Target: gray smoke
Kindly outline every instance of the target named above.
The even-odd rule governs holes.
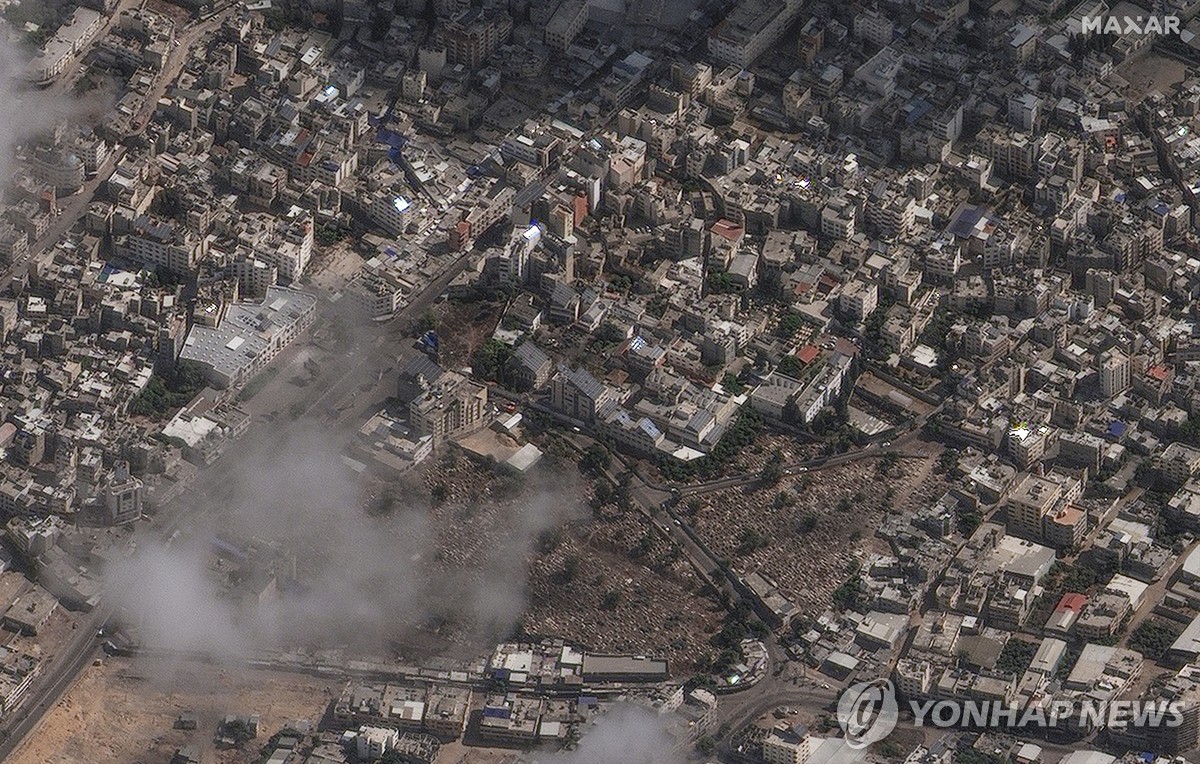
[[[56,83],[44,90],[35,88],[28,80],[29,65],[39,51],[21,38],[22,30],[13,29],[7,21],[0,20],[0,102],[5,106],[0,112],[0,177],[11,180],[16,170],[15,155],[17,148],[65,121],[75,121],[81,124],[96,124],[112,105],[115,93],[105,90],[94,91],[82,97],[73,94],[68,82]],[[37,0],[23,0],[38,7],[47,4]]]
[[[647,708],[629,705],[618,705],[597,719],[592,726],[585,730],[577,749],[537,759],[537,764],[612,764],[617,761],[626,764],[676,764],[685,761],[685,753],[676,744],[676,740],[668,731],[668,725],[678,717],[670,715],[661,715]]]
[[[345,467],[327,433],[308,432],[293,436],[267,454],[242,461],[220,497],[199,503],[193,529],[170,545],[143,542],[133,556],[116,564],[108,573],[109,595],[132,623],[138,624],[145,646],[170,651],[201,651],[213,655],[242,655],[255,650],[295,646],[377,648],[402,641],[420,627],[426,636],[448,622],[455,637],[484,645],[501,636],[520,618],[526,603],[526,565],[539,534],[571,517],[570,491],[556,494],[536,480],[513,504],[477,513],[478,507],[448,508],[465,513],[456,539],[445,538],[431,520],[428,495],[416,489],[400,490],[389,514],[373,517],[363,510],[360,477]],[[263,550],[274,544],[295,558],[296,586],[258,598],[224,582],[250,574],[213,567],[215,537],[252,540]],[[557,490],[569,484],[563,476],[555,476]],[[446,544],[462,551],[457,556],[444,553]],[[285,562],[280,583],[290,577]]]

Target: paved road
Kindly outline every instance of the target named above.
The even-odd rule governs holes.
[[[30,244],[27,253],[15,259],[0,275],[0,283],[7,283],[13,276],[27,268],[32,262],[45,262],[53,252],[53,248],[84,215],[102,185],[110,177],[126,151],[125,146],[118,146],[93,177],[85,181],[81,190],[70,196],[58,200],[59,214],[54,217],[46,233]],[[130,136],[141,134],[145,129],[158,101],[177,78],[192,47],[216,30],[230,13],[226,12],[205,21],[196,23],[183,30],[177,38],[179,45],[170,52],[166,63],[156,76],[141,110],[134,120]],[[73,77],[64,77],[42,92],[68,97]],[[123,9],[139,5],[138,0],[125,0],[114,13],[113,18]]]
[[[78,675],[81,669],[99,653],[99,641],[94,634],[111,616],[111,607],[102,604],[93,611],[80,617],[76,633],[53,661],[46,666],[16,710],[0,719],[0,761],[5,760],[37,724],[45,712],[54,705]],[[94,176],[86,181],[80,191],[58,201],[60,213],[54,217],[46,233],[31,244],[28,252],[17,258],[3,272],[0,281],[6,282],[34,262],[45,262],[53,252],[53,247],[84,215],[102,184],[109,178],[125,152],[124,146],[118,146]],[[151,113],[158,99],[177,76],[191,46],[215,29],[221,18],[194,25],[181,34],[180,45],[172,51],[167,64],[157,76],[147,103],[147,117]],[[66,97],[73,81],[73,77],[65,77],[49,87],[45,92]],[[138,0],[125,0],[110,19],[115,17],[123,8],[135,6]]]
[[[134,118],[130,135],[140,135],[145,129],[157,106],[159,100],[177,79],[194,45],[205,40],[213,32],[218,29],[231,14],[233,9],[228,9],[208,19],[189,25],[176,36],[176,44],[169,53],[166,61],[147,92],[141,110]]]
[[[260,417],[240,440],[233,441],[217,461],[198,473],[189,491],[137,530],[137,539],[160,539],[216,510],[229,485],[235,484],[248,463],[258,463],[258,456],[274,452],[292,433],[311,428],[320,413],[347,400],[358,401],[357,405],[345,407],[333,421],[325,417],[320,423],[334,443],[352,436],[362,417],[373,408],[378,396],[389,394],[395,378],[378,373],[397,362],[397,355],[413,355],[412,340],[402,335],[402,328],[429,309],[453,278],[464,269],[471,255],[466,254],[451,263],[445,272],[398,313],[390,323],[358,321],[344,342],[329,351],[321,364],[326,376],[313,383],[324,390],[318,396],[306,398],[300,417],[277,416],[268,421]],[[16,712],[0,721],[0,761],[4,760],[34,728],[45,712],[54,705],[82,670],[98,654],[100,641],[94,635],[113,612],[105,603],[81,619],[77,634],[35,683]],[[255,400],[287,400],[288,396],[302,395],[281,372],[257,394]],[[352,319],[350,306],[325,304],[321,311]],[[297,361],[296,351],[278,357],[273,367]],[[372,388],[364,394],[361,387],[369,381]],[[349,358],[350,362],[340,366],[336,361]]]
[[[1153,613],[1156,606],[1161,603],[1168,588],[1177,577],[1180,570],[1190,555],[1200,544],[1199,540],[1191,542],[1176,559],[1169,570],[1157,581],[1151,584],[1143,594],[1140,607],[1134,612],[1118,644],[1119,647],[1126,648],[1130,639],[1140,624]]]
[[[94,636],[95,628],[81,624],[78,633],[52,664],[44,670],[34,686],[14,713],[5,717],[0,732],[5,737],[0,743],[0,761],[6,760],[21,742],[36,726],[43,716],[59,699],[76,678],[81,670],[99,653],[99,643]]]
[[[441,277],[412,299],[391,322],[380,324],[355,320],[347,306],[325,306],[324,310],[347,315],[355,327],[350,339],[329,352],[330,362],[323,364],[329,378],[319,380],[323,393],[305,401],[301,416],[294,420],[282,416],[255,423],[244,438],[233,443],[216,463],[199,473],[185,499],[164,510],[154,521],[138,528],[139,537],[162,538],[215,505],[213,501],[252,456],[271,451],[290,433],[310,425],[313,415],[348,399],[359,404],[348,406],[333,420],[322,423],[332,437],[351,436],[361,416],[379,400],[374,394],[360,395],[364,380],[373,381],[371,394],[389,388],[394,382],[378,372],[395,365],[397,354],[412,354],[411,343],[400,332],[408,322],[422,315],[465,267],[470,257],[468,252],[449,264]],[[94,635],[112,614],[109,606],[104,604],[80,619],[77,633],[39,677],[16,710],[0,720],[0,761],[4,760],[35,727],[45,712],[54,705],[82,670],[99,652],[100,642]],[[110,176],[124,151],[120,146],[95,178],[88,180],[81,191],[61,202],[62,214],[56,217],[49,231],[22,257],[4,272],[5,281],[32,261],[47,258],[51,247],[82,217],[100,185]],[[186,58],[186,51],[220,24],[221,16],[191,26],[180,35],[180,46],[173,51],[148,98],[145,113],[148,118],[160,96],[177,76]],[[284,398],[295,393],[282,373],[258,394],[265,398]],[[294,352],[278,358],[276,365],[296,356]],[[350,363],[337,362],[350,357]]]

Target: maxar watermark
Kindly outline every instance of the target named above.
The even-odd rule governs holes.
[[[1096,16],[1084,16],[1081,20],[1081,30],[1083,34],[1170,34],[1179,35],[1181,31],[1181,17],[1172,15],[1130,16],[1098,15]]]
[[[1082,699],[1078,701],[1056,700],[1046,704],[1018,708],[996,701],[978,701],[932,700],[908,702],[915,726],[943,728],[1050,729],[1126,729],[1173,728],[1184,723],[1183,704],[1166,701],[1098,701]],[[896,726],[899,708],[892,683],[886,679],[850,685],[841,695],[838,705],[838,721],[849,747],[861,748],[884,739]]]

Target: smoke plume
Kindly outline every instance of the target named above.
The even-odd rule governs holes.
[[[0,177],[12,179],[16,170],[15,153],[18,148],[64,121],[76,121],[81,124],[96,124],[112,105],[114,93],[105,90],[94,91],[83,97],[72,92],[68,76],[44,89],[34,87],[28,77],[31,62],[40,51],[21,38],[23,30],[14,29],[6,20],[0,19],[0,102],[6,106],[0,113]],[[33,6],[45,6],[44,0],[23,0]]]
[[[616,761],[625,764],[681,764],[687,757],[668,730],[668,725],[678,717],[659,714],[647,708],[630,705],[618,705],[596,719],[593,725],[585,730],[578,747],[574,750],[536,759],[536,764],[611,764]]]
[[[570,506],[535,479],[517,501],[475,517],[470,506],[454,548],[467,548],[457,556],[445,554],[446,536],[432,523],[428,496],[413,489],[399,491],[389,513],[373,516],[362,509],[361,478],[342,463],[337,445],[324,433],[297,433],[266,454],[241,460],[219,496],[204,496],[198,504],[189,531],[170,545],[143,542],[134,555],[109,570],[110,596],[138,629],[146,647],[170,651],[200,651],[213,655],[243,655],[250,651],[296,646],[317,648],[343,646],[374,648],[401,642],[416,629],[449,623],[482,646],[503,635],[521,615],[526,602],[526,564],[538,535],[569,518]],[[251,540],[260,560],[271,561],[277,585],[258,597],[255,579],[262,566],[213,563],[225,539]]]

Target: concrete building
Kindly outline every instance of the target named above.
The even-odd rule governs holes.
[[[407,407],[410,425],[415,436],[431,436],[435,447],[448,439],[473,432],[487,425],[490,420],[490,410],[487,387],[472,381],[457,372],[447,371],[423,356],[416,356],[401,369],[398,382],[398,398]]]
[[[54,36],[44,44],[38,56],[31,62],[28,76],[33,83],[40,86],[46,86],[61,76],[82,54],[101,29],[103,25],[103,17],[94,10],[77,6],[68,22],[58,29]]]
[[[242,302],[229,305],[223,316],[217,316],[213,326],[192,323],[179,358],[198,363],[204,368],[211,384],[219,388],[237,387],[246,383],[312,324],[316,313],[317,298],[312,294],[291,288],[275,286],[269,288],[262,302]]]
[[[523,390],[536,390],[542,388],[549,381],[553,368],[552,359],[543,351],[532,342],[525,342],[516,348],[507,365],[506,371],[514,387]]]
[[[50,616],[58,608],[58,602],[50,593],[40,587],[35,586],[32,590],[14,600],[4,613],[2,623],[4,628],[29,636],[36,636],[45,625]]]
[[[132,232],[119,235],[114,240],[114,252],[116,256],[129,259],[152,268],[159,268],[175,274],[186,274],[194,271],[198,262],[207,252],[207,243],[175,222],[159,220],[143,214],[132,223]]]
[[[1111,399],[1129,388],[1131,381],[1131,371],[1129,358],[1119,350],[1112,349],[1102,355],[1099,364],[1099,370],[1101,393],[1106,399]]]
[[[778,40],[799,14],[803,4],[797,0],[749,0],[739,4],[714,28],[707,41],[707,50],[711,57],[719,62],[736,66],[743,69],[747,68]]]
[[[856,321],[863,321],[876,309],[878,302],[878,286],[874,283],[856,279],[847,284],[838,298],[838,307],[842,313]]]
[[[601,410],[613,399],[611,391],[591,375],[587,370],[582,368],[574,370],[561,364],[552,382],[551,404],[554,409],[575,419],[587,422],[593,421]]]
[[[254,248],[255,257],[277,269],[278,277],[290,283],[295,281],[303,275],[311,259],[314,242],[314,226],[312,216],[308,213],[302,213],[292,217],[279,219],[257,243]]]
[[[589,3],[585,0],[564,0],[559,6],[544,29],[544,40],[547,46],[559,52],[565,52],[587,23]]]
[[[1057,441],[1057,433],[1047,425],[1020,422],[1016,422],[1011,427],[1007,436],[1007,449],[1009,454],[1020,469],[1031,469],[1044,457],[1046,453]]]
[[[396,730],[380,727],[364,726],[360,727],[354,741],[359,761],[373,761],[378,759],[395,748],[399,736]]]
[[[1007,518],[1010,529],[1016,534],[1035,540],[1045,540],[1047,524],[1053,522],[1056,516],[1081,494],[1081,485],[1076,481],[1062,476],[1046,477],[1030,474],[1021,481],[1009,496],[1007,506]],[[1069,538],[1073,538],[1080,518],[1064,518],[1063,523]]]
[[[131,475],[128,462],[122,460],[115,463],[111,474],[104,487],[104,501],[110,524],[119,525],[139,520],[142,515],[142,481]]]
[[[394,314],[404,303],[404,298],[411,294],[416,285],[391,265],[391,260],[373,256],[363,264],[360,270],[347,285],[346,292],[347,297],[355,301],[373,318],[377,318]]]
[[[1193,448],[1181,443],[1172,443],[1159,455],[1154,458],[1154,465],[1164,479],[1177,484],[1182,484],[1191,479],[1200,469],[1200,449]]]
[[[461,13],[451,19],[442,32],[442,39],[447,52],[447,60],[451,63],[460,63],[473,70],[478,68],[489,59],[498,47],[507,40],[512,31],[512,20],[507,13],[490,12],[480,8],[472,8]]]
[[[807,728],[802,725],[798,724],[791,727],[780,725],[772,729],[763,740],[762,744],[763,760],[769,764],[805,764],[811,752],[811,743]]]
[[[393,236],[398,236],[404,233],[408,224],[414,220],[412,202],[403,196],[385,190],[377,192],[373,197],[367,209],[367,215],[371,220]]]

